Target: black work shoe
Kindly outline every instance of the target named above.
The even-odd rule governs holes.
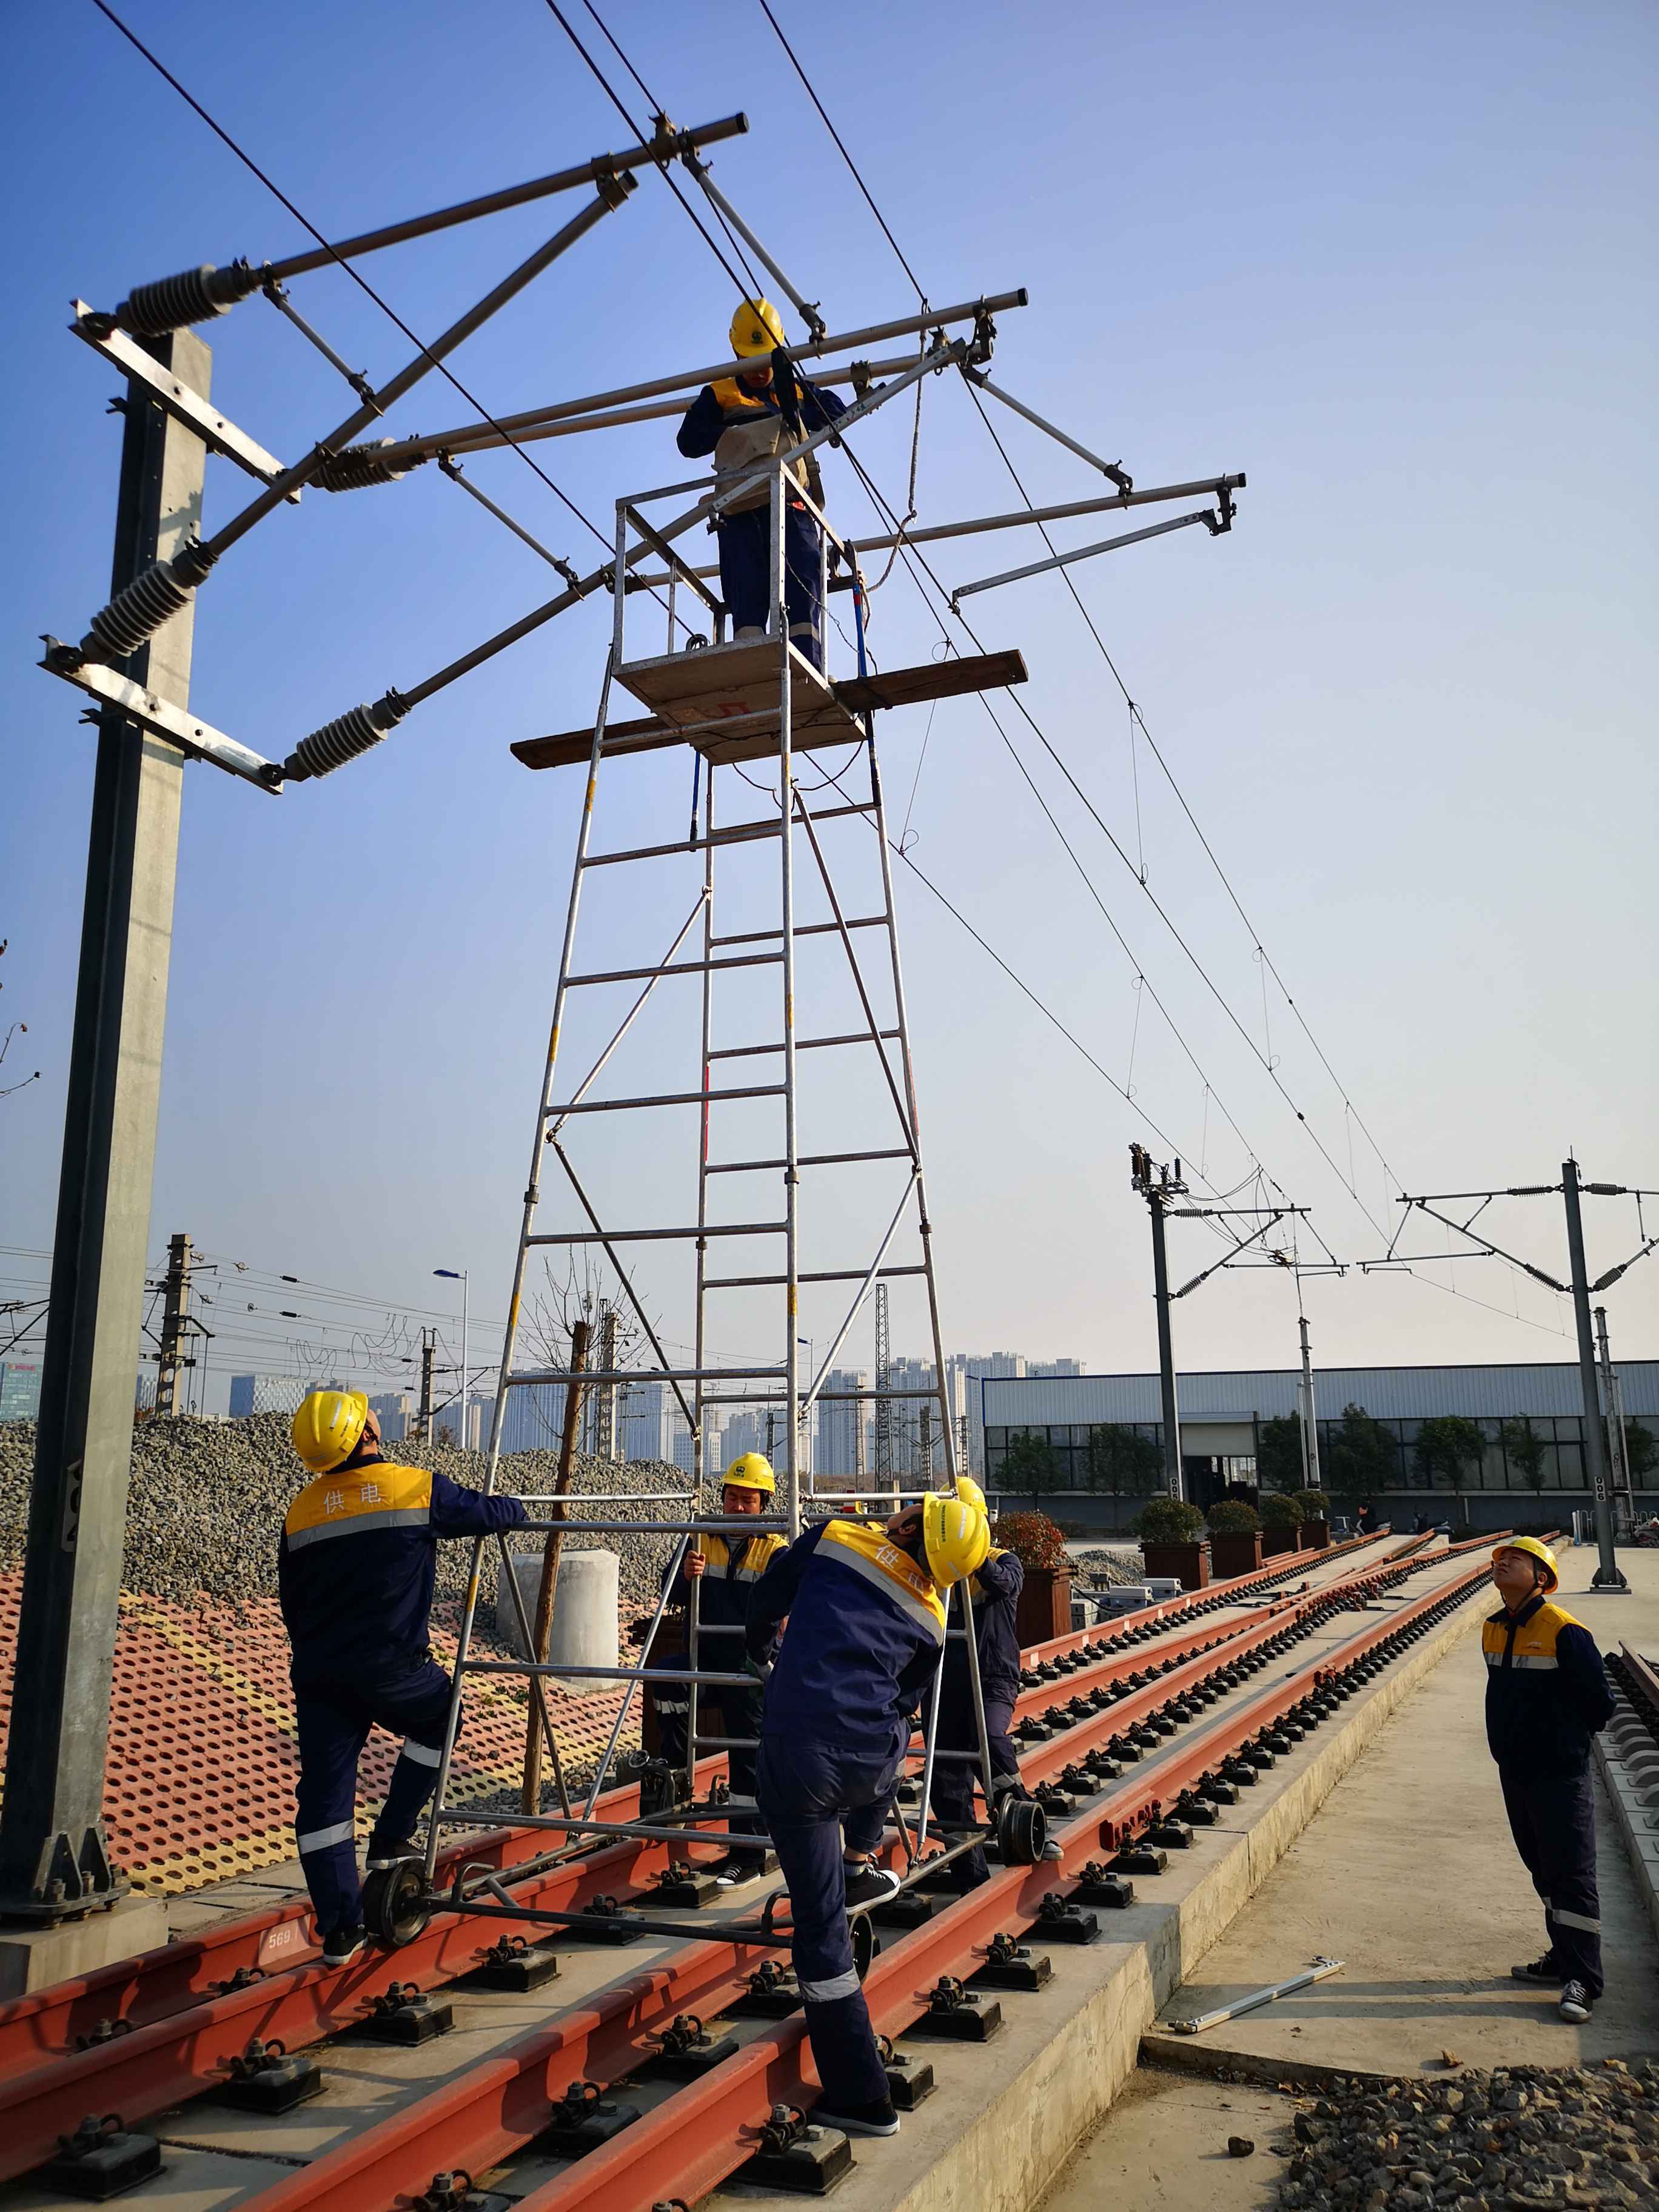
[[[1593,2001],[1585,1984],[1577,1979],[1569,1979],[1564,1984],[1558,2007],[1559,2016],[1568,2024],[1580,2025],[1588,2021],[1593,2011]]]
[[[371,1873],[387,1870],[403,1863],[423,1858],[423,1849],[407,1838],[382,1838],[371,1835],[366,1862],[366,1871]]]
[[[846,1901],[849,1907],[880,1902],[897,1893],[902,1880],[894,1870],[868,1865],[855,1868],[849,1866],[845,1870]]]
[[[1538,1959],[1525,1965],[1513,1966],[1510,1970],[1512,1978],[1523,1983],[1559,1985],[1566,1978],[1565,1970],[1552,1953],[1547,1953]]]
[[[368,1942],[367,1930],[362,1923],[354,1923],[335,1929],[324,1939],[323,1962],[330,1967],[339,1967],[348,1963],[366,1949]]]
[[[875,2102],[836,2107],[823,2102],[813,2107],[807,2115],[809,2124],[835,2129],[848,2136],[878,2137],[896,2136],[900,2129],[899,2118],[891,2100],[885,2098]]]

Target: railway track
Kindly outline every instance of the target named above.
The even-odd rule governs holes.
[[[927,2008],[928,1984],[967,1972],[992,1933],[1021,1929],[1091,1855],[1181,1812],[1203,1811],[1202,1785],[1226,1783],[1220,1766],[1263,1753],[1261,1733],[1298,1706],[1291,1730],[1317,1724],[1326,1674],[1363,1671],[1376,1649],[1473,1589],[1485,1573],[1488,1537],[1452,1570],[1454,1583],[1369,1624],[1256,1692],[1248,1684],[1336,1618],[1449,1556],[1392,1552],[1302,1595],[1273,1595],[1270,1583],[1334,1561],[1330,1553],[1275,1562],[1258,1575],[1098,1631],[1060,1638],[1032,1653],[1015,1719],[1027,1785],[1046,1795],[1064,1855],[1058,1866],[1006,1869],[979,1892],[937,1905],[923,1926],[890,1939],[866,1984],[881,2031],[899,2033]],[[170,2114],[161,2132],[180,2148],[190,2140],[189,2100],[219,2090],[255,2041],[297,2051],[353,2031],[397,1984],[433,1992],[476,1969],[494,1931],[475,1918],[442,1915],[410,1947],[334,1972],[309,1957],[283,1964],[301,1916],[290,1908],[0,2009],[0,2177],[27,2172],[89,2113],[117,2113],[128,2130]],[[751,1978],[773,1955],[701,1932],[688,1916],[684,1941],[630,1974],[588,1953],[601,1978],[521,2034],[410,2103],[240,2199],[272,2212],[330,2206],[366,2212],[428,2194],[434,2174],[494,2165],[540,2138],[574,2083],[611,2084],[636,2071],[687,2014],[708,2021],[749,1996]],[[524,2201],[539,2207],[603,2202],[607,2211],[704,2191],[743,2162],[771,2105],[799,2097],[799,2020],[762,2030],[742,2050]],[[493,1863],[514,1908],[579,1913],[611,1897],[645,1905],[679,1845],[629,1839],[548,1865],[544,1834],[507,1829],[463,1846],[468,1864]],[[695,2137],[696,2172],[663,2175]],[[628,1818],[637,1793],[617,1791],[606,1814]]]

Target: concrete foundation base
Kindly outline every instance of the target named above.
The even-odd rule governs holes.
[[[20,1996],[164,1945],[170,1939],[165,1900],[131,1896],[112,1908],[52,1927],[0,1926],[0,2001]]]
[[[574,1551],[567,1547],[561,1551],[550,1626],[549,1662],[615,1668],[618,1662],[619,1557],[605,1550]],[[526,1615],[533,1621],[543,1563],[538,1553],[511,1554]],[[522,1655],[525,1648],[510,1591],[503,1581],[497,1592],[495,1614],[496,1633]],[[563,1678],[555,1674],[552,1686],[586,1696],[606,1686],[592,1677]]]

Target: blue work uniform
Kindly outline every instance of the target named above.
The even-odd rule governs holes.
[[[854,1964],[846,1905],[843,1850],[876,1847],[910,1737],[912,1718],[944,1650],[945,1609],[931,1576],[878,1525],[843,1516],[807,1528],[764,1572],[749,1600],[748,1654],[758,1662],[784,1617],[788,1622],[765,1691],[757,1798],[791,1897],[792,1957],[825,2102],[838,2107],[880,2103],[890,2093]]]
[[[698,1584],[699,1671],[729,1674],[743,1670],[750,1595],[773,1558],[786,1547],[786,1539],[773,1531],[747,1538],[710,1532],[695,1540],[707,1564]],[[698,1692],[698,1735],[759,1740],[763,1695],[758,1680],[749,1689],[708,1687]],[[672,1767],[684,1769],[688,1755],[689,1686],[675,1681],[652,1689],[662,1755]],[[755,1820],[757,1750],[734,1747],[727,1752],[731,1830],[752,1832]],[[670,1604],[689,1604],[693,1584],[682,1563],[670,1592]],[[647,1663],[684,1668],[690,1656],[681,1638],[681,1649]],[[771,1657],[776,1638],[760,1656]]]
[[[1020,1656],[1016,1617],[1024,1570],[1012,1553],[994,1549],[970,1583],[980,1680],[994,1778],[1019,1790],[1018,1757],[1008,1732],[1019,1686]],[[973,1753],[974,1765],[956,1758],[935,1765],[931,1795],[933,1818],[943,1830],[972,1827],[979,1741],[965,1639],[948,1640],[943,1666],[938,1730],[938,1750]],[[983,1847],[976,1846],[950,1869],[961,1887],[974,1887],[989,1878]]]
[[[763,483],[755,504],[716,518],[721,589],[734,629],[765,627],[770,606],[770,568],[768,547],[769,498]],[[820,581],[821,532],[799,499],[789,499],[785,508],[786,602],[791,641],[821,671],[824,665]],[[727,434],[782,419],[772,386],[752,391],[736,379],[724,379],[702,388],[684,417],[676,438],[679,452],[690,459],[714,454],[719,466],[729,465],[719,450]],[[838,419],[847,410],[839,398],[797,377],[801,425],[809,436]]]
[[[388,1843],[405,1838],[436,1783],[451,1697],[451,1677],[430,1656],[428,1630],[439,1537],[483,1534],[522,1525],[526,1516],[520,1501],[459,1487],[441,1474],[374,1459],[318,1476],[296,1496],[285,1518],[278,1555],[279,1598],[291,1648],[300,1763],[296,1796],[296,1847],[323,1936],[362,1920],[362,1899],[353,1834],[357,1763],[373,1726],[404,1738],[374,1832]]]
[[[1486,1721],[1489,1747],[1498,1768],[1504,1803],[1516,1848],[1544,1906],[1549,1951],[1566,1978],[1582,1981],[1594,1999],[1602,1989],[1594,1801],[1589,1772],[1590,1739],[1610,1721],[1615,1706],[1601,1656],[1588,1630],[1551,1598],[1537,1592],[1516,1613],[1503,1607],[1482,1624],[1482,1650],[1486,1667]]]

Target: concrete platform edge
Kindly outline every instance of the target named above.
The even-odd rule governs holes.
[[[1404,2077],[1362,2067],[1328,2068],[1298,2058],[1286,2058],[1230,2049],[1205,2040],[1148,2033],[1140,2038],[1140,2062],[1187,2075],[1241,2080],[1270,2088],[1292,2083],[1297,2089],[1324,2090],[1339,2079],[1385,2088]]]
[[[1412,1690],[1483,1617],[1476,1592],[1464,1602],[1433,1638],[1413,1648],[1358,1707],[1308,1765],[1180,1902],[1172,1902],[1152,1936],[1129,1948],[1126,1956],[1054,2035],[977,2111],[968,2126],[889,2207],[889,2212],[947,2212],[966,2203],[980,2212],[1030,2212],[1109,2108],[1138,2063],[1141,2040],[1164,2004],[1238,1913]]]
[[[51,1927],[32,1928],[13,1924],[0,1928],[0,2001],[13,1999],[88,1973],[168,1942],[169,1932],[165,1899],[146,1896],[128,1896],[112,1907]]]

